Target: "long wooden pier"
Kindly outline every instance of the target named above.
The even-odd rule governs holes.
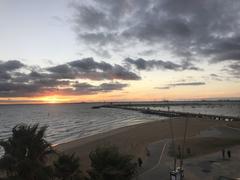
[[[201,114],[185,112],[173,111],[155,110],[148,108],[138,108],[131,106],[123,105],[119,105],[116,104],[112,105],[104,105],[91,107],[94,109],[103,108],[114,108],[128,110],[137,111],[145,114],[149,114],[162,116],[167,117],[190,117],[201,118],[205,118],[217,120],[232,121],[240,121],[240,117],[228,116],[219,115]]]

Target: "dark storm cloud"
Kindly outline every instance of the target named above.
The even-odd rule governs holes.
[[[240,47],[239,41],[240,37],[240,22],[239,24],[240,15],[239,11],[240,7],[240,0],[215,0],[211,1],[207,0],[185,0],[181,1],[171,0],[134,0],[130,1],[126,0],[90,0],[89,3],[73,5],[75,9],[75,25],[78,38],[82,41],[93,46],[109,49],[108,46],[117,47],[121,50],[124,50],[123,47],[132,48],[132,44],[142,44],[142,47],[147,47],[148,51],[154,44],[156,48],[164,46],[166,50],[174,54],[181,59],[188,57],[192,60],[200,61],[204,57],[213,62],[231,60],[240,61],[240,55],[239,51]]]
[[[148,70],[148,71],[153,69],[170,70],[180,71],[185,70],[200,70],[199,68],[195,67],[192,63],[188,62],[182,62],[182,64],[177,64],[170,61],[154,60],[146,60],[141,58],[137,59],[126,58],[125,61],[127,64],[135,66],[138,70]]]
[[[206,83],[204,82],[183,82],[179,83],[172,83],[162,87],[157,87],[154,89],[169,89],[174,87],[183,86],[199,86],[206,85]]]
[[[112,65],[103,61],[99,62],[96,61],[92,58],[87,58],[78,60],[55,66],[45,68],[37,67],[33,67],[25,65],[19,61],[10,61],[0,62],[0,97],[20,97],[42,95],[46,94],[47,95],[56,93],[63,94],[83,95],[84,94],[96,94],[102,92],[109,92],[117,90],[121,90],[129,85],[128,84],[115,82],[107,83],[103,83],[99,85],[93,85],[86,83],[80,83],[78,79],[85,79],[98,81],[105,80],[123,80],[140,80],[141,77],[129,70],[120,65],[116,64]]]

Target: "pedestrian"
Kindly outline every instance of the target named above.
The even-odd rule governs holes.
[[[138,166],[141,167],[143,162],[142,161],[142,160],[139,156],[138,161]]]
[[[229,160],[231,157],[231,151],[229,150],[227,151],[228,157]]]
[[[225,149],[222,149],[222,157],[224,161],[225,158]]]

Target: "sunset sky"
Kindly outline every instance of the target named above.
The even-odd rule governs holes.
[[[18,0],[0,0],[0,103],[41,103],[109,101],[166,100],[211,99],[240,99],[240,0],[234,0],[112,0]]]

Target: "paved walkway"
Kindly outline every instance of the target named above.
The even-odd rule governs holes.
[[[235,178],[240,177],[240,168],[236,168],[240,166],[240,146],[236,146],[231,148],[232,152],[232,156],[231,160],[221,160],[221,152],[219,152],[199,157],[193,158],[188,159],[184,161],[185,175],[184,179],[191,180],[202,180],[200,179],[209,180],[215,180],[229,179],[226,177],[234,177]],[[170,140],[163,140],[149,145],[148,148],[150,152],[150,156],[144,161],[143,166],[139,171],[139,175],[137,179],[140,180],[169,180],[169,171],[172,164],[173,159],[167,155]],[[227,127],[216,128],[210,129],[201,133],[198,137],[236,137],[240,138],[240,130],[235,128]]]
[[[161,180],[164,179],[169,179],[169,174],[168,176],[169,168],[162,162],[164,162],[166,157],[167,157],[168,140],[164,140],[162,141],[156,142],[148,146],[148,150],[150,151],[150,156],[145,160],[141,169],[139,169],[139,175],[137,179],[140,180],[159,180],[159,177]]]
[[[240,146],[236,146],[231,148],[230,149],[232,153],[232,156],[230,160],[227,159],[223,160],[221,156],[221,152],[214,153],[199,157],[189,159],[185,160],[185,174],[186,178],[184,179],[198,180],[202,179],[207,180],[215,180],[226,179],[224,180],[231,179],[235,179],[240,178]]]

